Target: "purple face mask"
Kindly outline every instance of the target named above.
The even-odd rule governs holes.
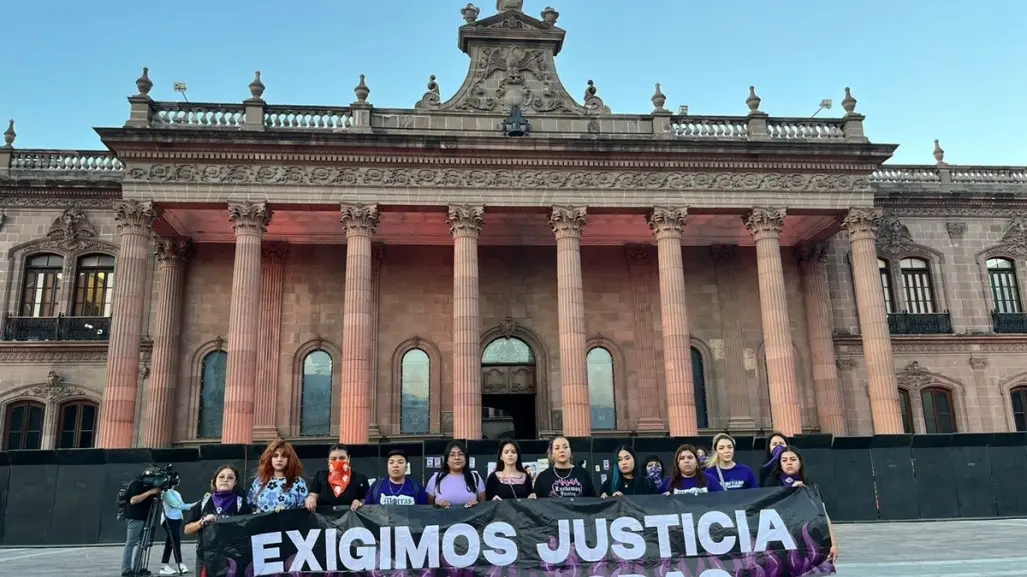
[[[785,445],[779,445],[772,450],[772,457],[768,462],[763,465],[763,468],[772,468],[779,459],[785,448]]]
[[[662,466],[657,465],[657,466],[650,468],[646,468],[646,475],[653,483],[657,484],[662,481],[663,475]]]

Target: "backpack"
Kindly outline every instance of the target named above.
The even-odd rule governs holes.
[[[128,490],[131,482],[122,484],[117,493],[115,506],[116,510],[116,516],[117,520],[123,520],[125,517],[126,511],[129,504]]]

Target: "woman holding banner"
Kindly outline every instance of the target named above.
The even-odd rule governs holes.
[[[557,436],[550,442],[547,454],[551,466],[538,474],[534,483],[534,491],[538,498],[583,497],[597,497],[590,473],[582,467],[574,464],[568,439],[562,436]]]
[[[291,445],[282,439],[270,442],[260,459],[257,473],[248,493],[248,501],[257,513],[303,508],[308,494],[308,489],[303,478],[303,466]]]
[[[460,441],[452,440],[445,449],[445,457],[440,471],[434,474],[429,480],[426,488],[429,503],[440,508],[449,508],[453,506],[472,507],[485,499],[485,484],[478,473],[468,468],[468,462],[464,445]]]
[[[189,536],[198,534],[217,520],[234,516],[252,514],[252,510],[244,496],[239,493],[238,489],[239,471],[232,465],[222,465],[213,474],[209,493],[193,506],[188,515],[184,529],[185,535]],[[197,551],[196,556],[198,565],[202,556],[203,538],[197,538],[196,543]],[[202,575],[202,568],[197,567],[197,575]]]
[[[328,468],[317,472],[309,488],[309,493],[305,501],[305,507],[313,513],[317,508],[331,508],[335,510],[355,510],[363,505],[363,500],[369,489],[368,477],[352,469],[347,446],[340,444],[331,446],[328,457]]]
[[[533,487],[533,479],[522,463],[520,447],[516,442],[510,439],[504,439],[499,442],[498,449],[496,470],[489,475],[485,485],[485,496],[486,500],[521,499],[527,498],[532,499],[536,498]]]
[[[716,477],[725,491],[741,489],[752,489],[759,488],[760,484],[754,472],[748,466],[734,462],[735,442],[731,436],[725,433],[720,433],[713,438],[714,454],[707,459],[705,464],[707,471]]]
[[[789,487],[798,488],[809,487],[819,494],[819,488],[808,479],[801,454],[795,446],[784,446],[777,449],[779,457],[774,464],[773,470],[764,482],[763,487]],[[824,511],[832,544],[829,557],[833,564],[837,561],[838,554],[837,540],[833,530],[833,525],[828,515],[825,506]]]
[[[614,453],[616,466],[610,476],[602,485],[600,498],[619,497],[627,495],[643,495],[656,493],[655,486],[645,474],[640,472],[634,451],[626,445],[621,445]]]
[[[674,457],[674,467],[669,477],[665,479],[658,490],[665,495],[678,494],[701,494],[711,492],[724,491],[718,479],[701,470],[698,459],[697,449],[691,445],[683,445],[676,450]]]
[[[781,433],[773,431],[767,439],[767,444],[764,464],[760,469],[758,482],[761,487],[765,486],[766,480],[773,470],[780,456],[781,452],[788,443],[786,437]]]

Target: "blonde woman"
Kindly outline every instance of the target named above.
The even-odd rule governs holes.
[[[731,436],[724,432],[715,436],[713,442],[714,451],[707,459],[705,464],[707,473],[717,478],[725,491],[760,488],[760,484],[753,470],[745,465],[734,462],[735,442]]]

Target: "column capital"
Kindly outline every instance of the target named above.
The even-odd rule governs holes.
[[[229,218],[237,236],[241,234],[255,234],[261,236],[265,233],[272,217],[272,210],[268,204],[263,202],[256,203],[248,201],[241,202],[230,202],[228,206],[229,210]]]
[[[680,238],[687,221],[688,215],[688,211],[687,207],[674,208],[666,207],[655,207],[648,212],[647,221],[650,229],[658,238],[669,237],[673,237]]]
[[[380,219],[380,215],[377,204],[371,204],[367,205],[359,204],[347,204],[345,203],[340,205],[340,222],[345,226],[347,237],[356,236],[362,236],[373,237],[379,224]]]
[[[883,210],[876,208],[852,208],[848,212],[842,223],[843,227],[847,234],[850,240],[876,239],[876,234],[883,221]]]
[[[753,236],[755,240],[772,237],[778,238],[783,227],[786,214],[786,209],[755,207],[742,218],[747,229]]]
[[[119,234],[142,234],[149,235],[152,229],[152,225],[160,214],[160,210],[155,207],[152,202],[141,202],[129,200],[115,202],[113,206],[115,214],[115,219],[118,224]]]
[[[587,217],[587,207],[553,206],[551,214],[548,223],[551,227],[557,239],[569,237],[580,237],[582,231],[586,223]]]
[[[724,263],[733,261],[736,255],[737,246],[733,245],[712,245],[710,248],[710,253],[712,260],[716,263]]]
[[[170,238],[154,237],[154,254],[160,264],[170,266],[176,266],[180,265],[192,257],[195,253],[195,248],[190,238]]]
[[[290,252],[290,245],[286,242],[270,242],[262,245],[262,260],[270,264],[278,264],[282,263],[287,259]]]
[[[451,233],[454,237],[463,236],[477,237],[480,233],[484,218],[484,206],[474,206],[466,204],[462,205],[449,205],[448,210],[447,219]]]
[[[817,242],[805,241],[800,243],[793,248],[793,253],[796,259],[800,263],[805,263],[820,264],[825,263],[828,250],[827,243]]]

